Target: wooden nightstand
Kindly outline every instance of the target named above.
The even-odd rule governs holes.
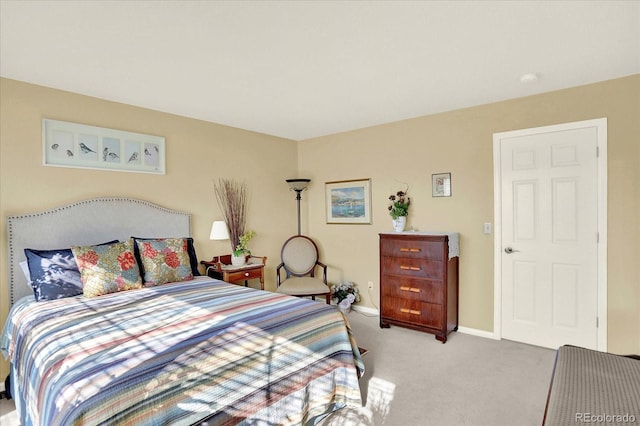
[[[201,264],[205,265],[207,275],[230,283],[236,283],[244,282],[244,286],[248,286],[248,280],[253,279],[260,279],[260,288],[264,291],[264,269],[267,257],[250,256],[248,261],[245,265],[239,266],[235,266],[231,265],[231,255],[216,256],[210,261],[201,261]]]

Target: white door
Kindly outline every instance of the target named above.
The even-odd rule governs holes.
[[[494,149],[499,149],[500,222],[495,228],[501,232],[496,237],[496,254],[499,258],[501,283],[500,296],[501,323],[500,330],[503,338],[555,349],[566,344],[598,349],[599,243],[599,171],[598,154],[600,129],[590,121],[494,134]]]

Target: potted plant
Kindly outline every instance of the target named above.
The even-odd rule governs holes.
[[[348,313],[351,309],[351,305],[360,301],[361,299],[359,291],[354,283],[349,281],[336,284],[332,284],[330,287],[331,295],[332,299],[337,299],[337,304],[339,309],[344,313]]]
[[[237,266],[242,265],[246,262],[247,257],[251,255],[251,252],[248,248],[248,244],[251,239],[255,236],[255,232],[251,230],[251,231],[246,232],[239,237],[239,241],[232,253],[232,264]]]
[[[393,221],[394,229],[397,232],[401,232],[404,230],[411,200],[407,195],[408,188],[403,191],[399,191],[395,194],[390,195],[389,199],[391,203],[388,207],[388,209]]]

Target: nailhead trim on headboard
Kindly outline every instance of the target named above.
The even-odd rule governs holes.
[[[9,288],[11,305],[29,289],[18,263],[24,260],[24,248],[54,249],[63,248],[72,245],[96,244],[104,241],[127,238],[131,236],[148,237],[191,237],[191,215],[185,212],[169,209],[147,201],[122,197],[104,197],[80,201],[45,211],[7,217],[7,224]],[[54,226],[48,226],[49,222],[53,223],[57,215],[68,215],[68,220],[61,223],[61,232]],[[63,232],[73,229],[76,224],[85,227],[76,237],[78,241],[71,241],[73,237]],[[87,223],[86,213],[92,213],[91,221]],[[120,235],[106,235],[112,231]],[[18,233],[31,234],[25,237]],[[94,206],[99,210],[91,212]]]

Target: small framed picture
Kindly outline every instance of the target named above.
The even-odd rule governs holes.
[[[327,224],[371,224],[370,178],[354,180],[327,182],[325,183],[326,209]]]
[[[452,195],[451,186],[451,173],[439,173],[437,174],[432,174],[432,197],[449,197]]]

